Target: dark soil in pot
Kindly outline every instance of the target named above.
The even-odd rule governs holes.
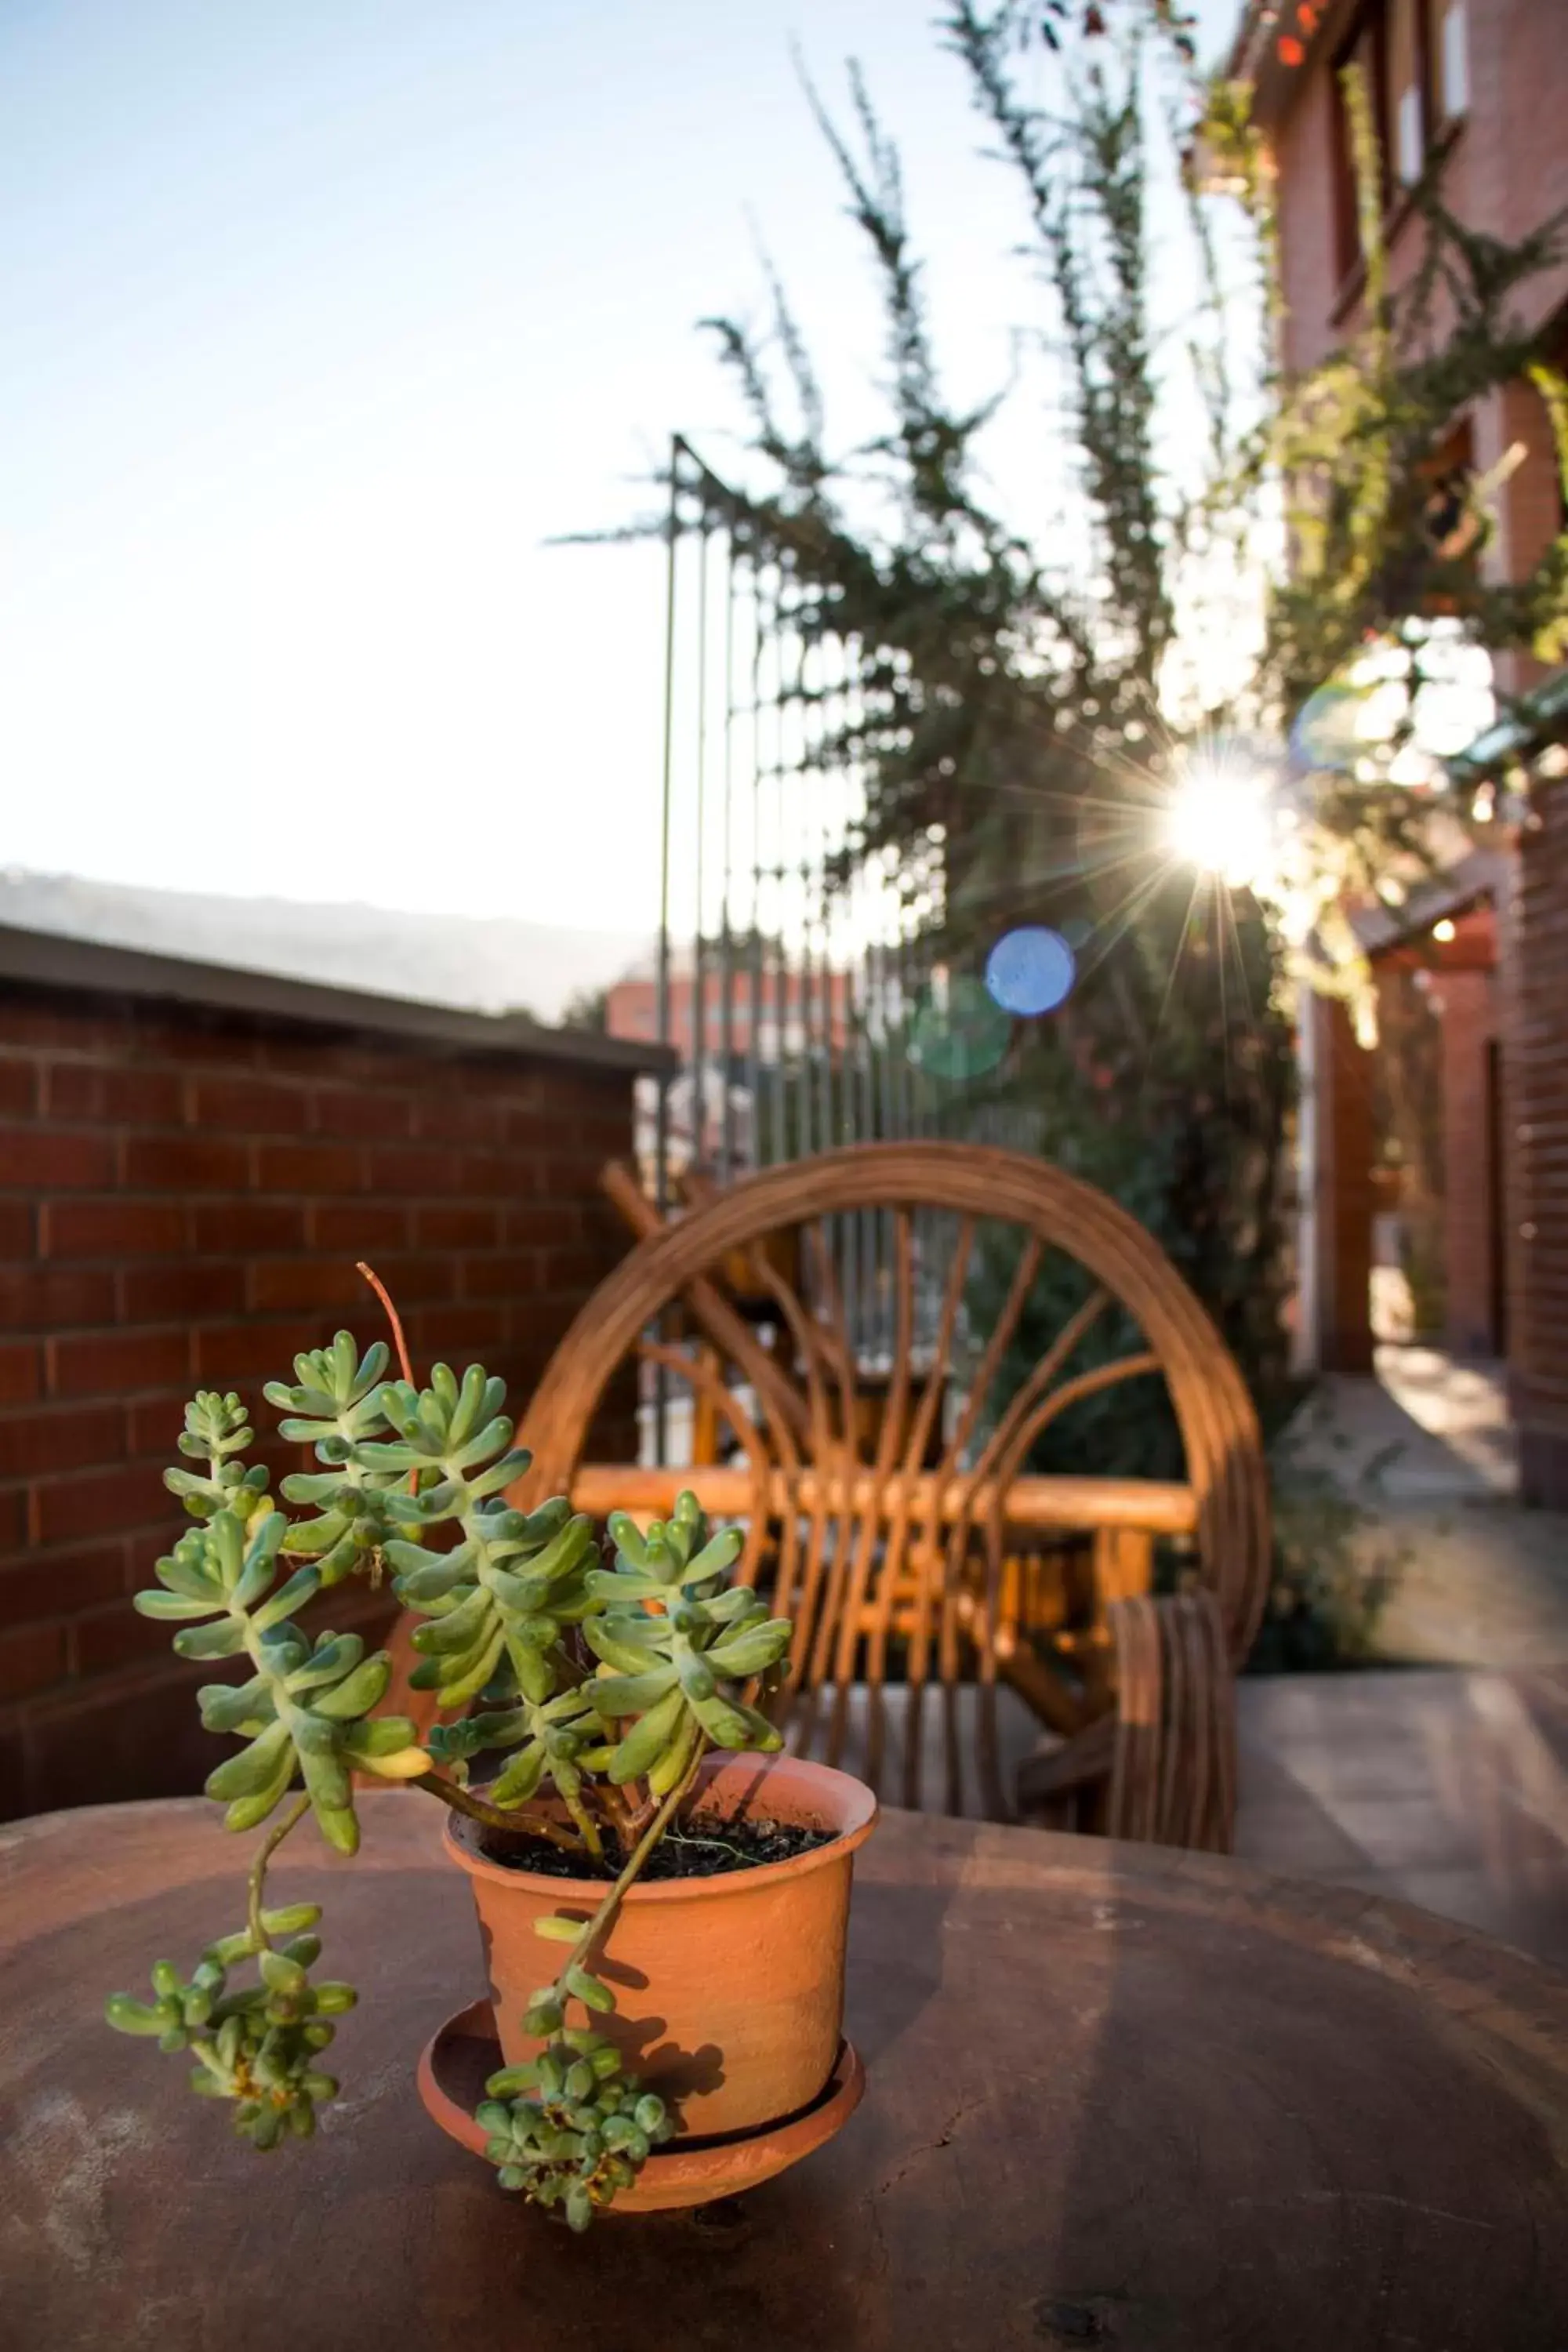
[[[835,1830],[763,1820],[705,1824],[700,1821],[668,1832],[639,1874],[641,1882],[726,1875],[791,1859],[832,1843],[838,1833]],[[473,1832],[476,1848],[489,1860],[509,1869],[582,1883],[614,1880],[626,1858],[613,1837],[606,1840],[605,1856],[597,1864],[584,1854],[565,1852],[547,1840],[522,1832],[500,1832],[487,1826]]]

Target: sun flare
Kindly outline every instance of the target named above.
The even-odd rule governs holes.
[[[1236,888],[1256,884],[1270,865],[1272,845],[1267,779],[1247,767],[1207,759],[1194,761],[1178,781],[1167,803],[1163,824],[1164,845],[1174,858]]]

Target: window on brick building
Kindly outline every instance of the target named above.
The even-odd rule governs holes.
[[[1410,186],[1418,180],[1426,164],[1431,124],[1427,36],[1428,0],[1390,0],[1387,37],[1389,177],[1394,189]]]
[[[1468,95],[1467,0],[1425,0],[1427,28],[1428,81],[1434,131],[1455,121],[1468,111]]]
[[[1362,257],[1352,141],[1342,76],[1350,66],[1360,67],[1370,96],[1380,151],[1380,201],[1385,212],[1399,193],[1418,181],[1440,136],[1468,107],[1467,0],[1364,0],[1333,58],[1335,215],[1337,257],[1341,278],[1349,276]]]
[[[1390,101],[1389,54],[1390,10],[1385,0],[1374,0],[1357,14],[1332,62],[1336,259],[1341,278],[1348,277],[1363,257],[1352,121],[1342,78],[1351,68],[1359,68],[1370,100],[1380,149],[1380,199],[1385,207],[1391,192],[1392,111]]]

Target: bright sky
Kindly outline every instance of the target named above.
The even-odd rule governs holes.
[[[1007,253],[1022,231],[1013,184],[986,161],[960,69],[932,35],[923,0],[5,0],[0,37],[0,863],[175,887],[334,898],[645,930],[656,920],[661,609],[658,551],[544,548],[550,534],[618,523],[637,511],[673,426],[725,470],[738,417],[698,319],[762,308],[756,236],[771,249],[820,362],[837,440],[873,429],[881,329],[864,254],[789,62],[792,37],[833,102],[853,53],[900,145],[941,341],[977,398],[1005,379],[1027,289]],[[1002,478],[1038,476],[1039,410],[1022,401],[994,444]],[[1223,33],[1232,0],[1207,0],[1205,25]]]

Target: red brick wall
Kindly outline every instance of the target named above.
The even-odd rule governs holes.
[[[1496,1350],[1500,1339],[1493,1327],[1494,1212],[1491,1161],[1492,1141],[1488,1051],[1497,1031],[1494,979],[1489,971],[1444,971],[1433,981],[1440,1012],[1443,1056],[1444,1229],[1447,1345],[1462,1355],[1489,1355]]]
[[[1510,1372],[1528,1499],[1568,1508],[1568,787],[1537,788],[1533,793],[1540,826],[1521,834],[1513,917],[1515,938],[1510,974],[1512,1018],[1507,1039],[1508,1103],[1505,1155],[1512,1226],[1510,1269]]]
[[[1333,89],[1325,58],[1305,71],[1291,90],[1296,102],[1275,135],[1278,183],[1280,284],[1285,304],[1281,356],[1291,372],[1306,370],[1328,355],[1341,337],[1333,317],[1339,291],[1333,170]]]
[[[270,1426],[259,1387],[345,1322],[365,1342],[384,1328],[353,1265],[371,1260],[401,1306],[416,1362],[481,1360],[508,1381],[516,1411],[582,1301],[625,1253],[626,1235],[596,1189],[599,1167],[631,1149],[631,1071],[584,1061],[491,1053],[189,1007],[0,982],[0,1815],[196,1786],[214,1758],[196,1724],[192,1671],[169,1655],[168,1629],[138,1617],[128,1601],[183,1523],[161,1480],[193,1388],[239,1389]],[[387,1614],[384,1601],[333,1595],[334,1622]],[[623,1423],[600,1433],[606,1450],[624,1458],[632,1434]]]
[[[1314,1024],[1310,1112],[1314,1132],[1313,1245],[1315,1250],[1313,1360],[1320,1370],[1355,1373],[1370,1371],[1373,1360],[1370,1297],[1373,1211],[1373,1067],[1371,1055],[1357,1044],[1346,1008],[1337,1001],[1313,996],[1303,1013]]]
[[[1457,131],[1443,184],[1443,199],[1466,227],[1516,243],[1568,206],[1568,51],[1563,0],[1468,0],[1468,111]],[[1286,111],[1271,123],[1278,165],[1283,362],[1292,373],[1316,366],[1363,322],[1356,280],[1342,281],[1335,246],[1331,63],[1352,13],[1344,1],[1324,12],[1323,29],[1305,67],[1279,83]],[[1495,495],[1498,528],[1484,551],[1485,570],[1494,580],[1523,579],[1557,532],[1561,507],[1557,464],[1548,414],[1533,385],[1521,382],[1486,394],[1468,411],[1476,468],[1488,474],[1519,444],[1526,454]],[[1531,278],[1519,290],[1511,309],[1524,323],[1544,326],[1568,300],[1567,258]],[[1394,207],[1385,224],[1391,281],[1397,288],[1419,265],[1426,236],[1423,219],[1407,205]],[[1542,675],[1538,665],[1515,655],[1498,661],[1498,682],[1505,692],[1524,690]],[[1440,332],[1450,323],[1439,292],[1433,320]]]
[[[1568,204],[1568,142],[1562,134],[1568,113],[1568,50],[1561,0],[1468,0],[1468,101],[1444,182],[1444,199],[1466,226],[1516,242]],[[1331,64],[1352,11],[1343,1],[1323,11],[1324,26],[1304,68],[1279,80],[1286,110],[1272,125],[1279,172],[1281,275],[1287,312],[1283,357],[1289,369],[1310,367],[1329,353],[1357,316],[1351,286],[1342,283],[1335,247],[1334,162]],[[1568,295],[1568,264],[1537,275],[1520,293],[1519,310],[1527,321],[1542,322]],[[1395,211],[1387,225],[1391,272],[1395,285],[1416,267],[1422,236],[1419,219]]]

